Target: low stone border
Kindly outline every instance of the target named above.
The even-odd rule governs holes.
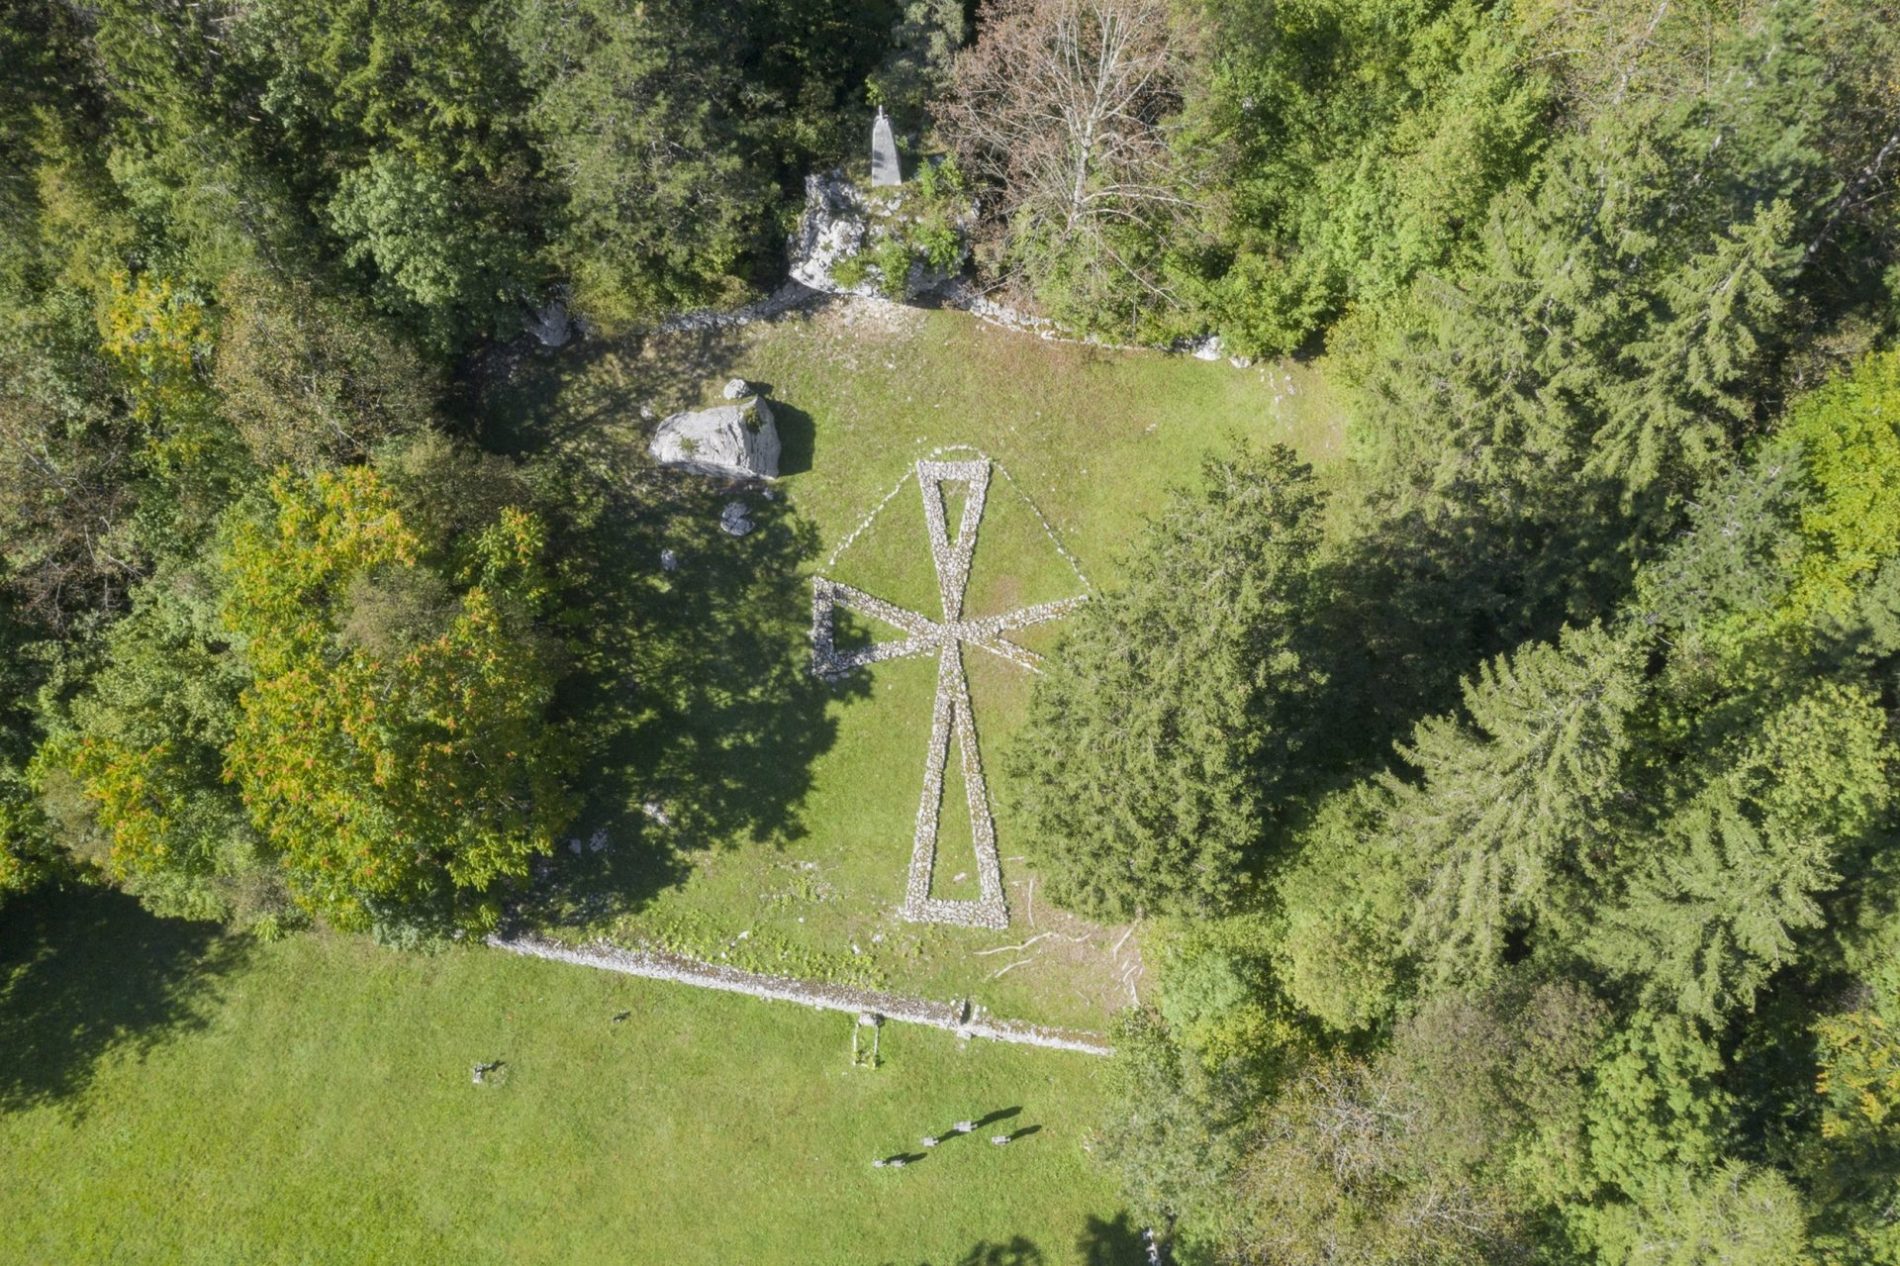
[[[1067,330],[1052,319],[1025,313],[991,300],[962,279],[952,279],[931,293],[938,306],[967,313],[992,326],[1036,337],[1040,340],[1121,352],[1154,352],[1189,356],[1206,361],[1228,360],[1235,368],[1251,368],[1252,358],[1225,355],[1219,337],[1177,340],[1169,344],[1125,344]],[[824,291],[791,278],[770,293],[733,309],[698,309],[672,315],[649,327],[649,332],[663,334],[739,328],[839,298],[866,298],[888,302],[894,301],[852,291]]]
[[[511,936],[489,935],[487,945],[516,954],[778,1001],[794,1002],[818,1009],[860,1014],[869,1013],[888,1019],[924,1025],[970,1037],[1103,1056],[1112,1054],[1113,1047],[1099,1034],[994,1018],[967,1002],[944,1003],[883,991],[753,972],[656,950],[632,950],[600,942],[583,948],[571,947],[533,933]]]
[[[990,299],[962,278],[955,278],[936,289],[935,296],[943,306],[966,312],[993,326],[1035,336],[1040,340],[1121,352],[1153,351],[1173,355],[1185,355],[1208,362],[1226,359],[1235,368],[1245,369],[1253,365],[1252,357],[1228,356],[1219,335],[1180,338],[1166,344],[1136,344],[1122,343],[1070,330],[1051,318],[1029,314]]]
[[[651,328],[653,332],[663,334],[712,330],[742,327],[757,321],[772,319],[789,311],[812,305],[831,297],[795,280],[788,280],[770,294],[731,310],[700,309],[676,314],[661,321]]]

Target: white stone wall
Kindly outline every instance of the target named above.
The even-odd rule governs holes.
[[[882,991],[752,972],[660,951],[627,949],[602,943],[576,948],[533,934],[487,937],[489,946],[517,954],[776,1001],[792,1002],[824,1010],[871,1014],[887,1019],[925,1025],[970,1037],[1097,1055],[1112,1054],[1112,1048],[1102,1035],[989,1017],[966,1002],[944,1003]]]

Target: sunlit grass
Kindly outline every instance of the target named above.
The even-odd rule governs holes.
[[[592,1263],[656,1261],[712,1266],[956,1262],[978,1243],[1027,1239],[1055,1262],[1131,1260],[1107,1181],[1080,1146],[1097,1106],[1099,1063],[1090,1057],[958,1041],[934,1030],[886,1027],[878,1070],[850,1067],[850,1017],[599,973],[474,948],[427,957],[381,950],[359,940],[311,935],[247,950],[166,996],[191,1023],[164,1025],[153,1000],[125,996],[156,985],[150,972],[118,970],[115,953],[151,948],[137,913],[95,927],[82,896],[8,907],[0,933],[0,1026],[27,995],[43,1000],[37,1024],[82,1027],[104,1015],[134,1016],[156,1036],[141,1047],[138,1025],[96,1045],[36,1053],[72,1061],[55,1093],[0,1102],[0,1260],[24,1263]],[[1015,1115],[899,1171],[873,1170],[871,1158],[908,1151],[957,1120],[1015,1108]],[[164,943],[186,975],[204,946],[174,937]],[[472,1063],[505,1061],[491,1085],[471,1085]],[[1040,1127],[1006,1148],[991,1147],[990,1132]]]

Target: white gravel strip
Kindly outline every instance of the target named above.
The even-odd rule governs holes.
[[[816,1009],[855,1013],[872,1013],[886,1019],[921,1024],[969,1037],[1097,1055],[1111,1055],[1113,1047],[1099,1034],[994,1018],[967,1002],[945,1003],[888,992],[747,971],[660,951],[628,949],[601,943],[577,949],[531,933],[507,937],[491,934],[488,945],[515,954],[778,1001],[799,1003]]]
[[[735,309],[725,310],[701,309],[677,314],[662,321],[653,327],[654,332],[663,334],[743,327],[756,321],[772,319],[786,312],[812,304],[827,297],[824,293],[789,279],[772,293]]]

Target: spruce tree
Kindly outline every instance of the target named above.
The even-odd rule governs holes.
[[[1085,604],[1034,693],[1029,720],[1011,755],[1027,837],[1040,844],[1053,898],[1094,915],[1121,915],[1142,911],[1210,912],[1231,908],[1251,885],[1250,862],[1299,773],[1308,724],[1300,709],[1318,681],[1299,640],[1314,600],[1313,568],[1322,499],[1310,469],[1282,446],[1263,453],[1206,462],[1203,494],[1179,493],[1141,540],[1124,585]]]
[[[1485,665],[1464,692],[1468,722],[1442,715],[1421,723],[1402,755],[1422,776],[1416,784],[1386,775],[1393,802],[1383,830],[1416,868],[1415,900],[1405,919],[1408,944],[1438,979],[1485,979],[1496,969],[1512,927],[1563,915],[1579,880],[1604,865],[1611,836],[1606,820],[1630,745],[1626,721],[1637,703],[1640,641],[1594,626],[1567,630],[1555,645],[1537,644]]]
[[[1866,691],[1824,683],[1782,706],[1675,779],[1666,794],[1682,798],[1629,880],[1625,897],[1607,911],[1583,945],[1594,960],[1633,983],[1644,1000],[1713,1021],[1736,1008],[1747,1008],[1773,972],[1798,957],[1800,932],[1822,925],[1821,897],[1838,884],[1840,855],[1877,824],[1890,799],[1888,779],[1892,756],[1880,707]]]

